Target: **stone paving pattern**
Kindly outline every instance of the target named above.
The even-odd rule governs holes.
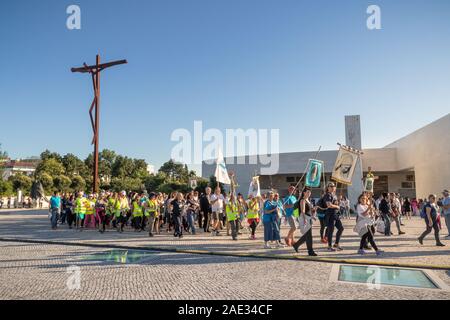
[[[383,286],[378,290],[369,290],[366,286],[346,283],[337,283],[329,281],[332,264],[305,261],[268,260],[232,257],[224,257],[162,252],[155,252],[138,263],[128,264],[83,260],[88,255],[108,251],[107,249],[95,249],[61,245],[33,245],[20,243],[0,242],[0,299],[64,299],[75,300],[92,299],[96,300],[111,299],[130,299],[137,300],[150,299],[169,300],[186,299],[190,300],[205,299],[267,299],[271,300],[286,299],[421,299],[450,299],[450,292],[441,290],[430,290]],[[81,273],[81,288],[77,290],[69,290],[66,284],[68,279],[67,266],[79,265]],[[445,271],[432,271],[449,286],[449,273]]]
[[[121,234],[114,230],[109,230],[102,235],[96,230],[85,230],[81,232],[61,226],[55,231],[50,230],[50,225],[46,211],[27,211],[23,212],[0,213],[0,238],[6,238],[40,240],[59,241],[74,243],[83,243],[110,244],[132,246],[187,249],[227,253],[268,253],[276,255],[299,255],[305,256],[307,252],[304,248],[297,254],[291,248],[273,249],[269,250],[263,248],[263,226],[258,227],[257,240],[249,240],[247,234],[240,235],[240,241],[233,241],[223,231],[221,236],[214,237],[201,231],[196,235],[185,234],[183,239],[175,238],[165,230],[151,239],[146,232],[137,233],[130,229]],[[434,266],[450,266],[450,241],[446,241],[446,228],[444,224],[441,234],[442,243],[447,243],[447,247],[436,247],[432,232],[425,240],[422,246],[418,243],[417,238],[425,228],[423,220],[417,217],[412,220],[404,220],[406,235],[398,236],[394,224],[393,228],[394,236],[387,237],[378,233],[375,238],[378,246],[386,252],[382,257],[376,257],[373,251],[362,257],[356,253],[359,246],[360,237],[352,231],[356,220],[343,220],[345,229],[340,245],[346,250],[339,252],[327,252],[326,246],[320,242],[318,225],[314,225],[314,247],[320,257],[346,259],[350,260],[367,259],[379,262],[423,264]],[[282,225],[282,235],[286,235],[289,227]],[[300,236],[297,230],[296,237]]]
[[[264,250],[262,239],[262,228],[258,229],[257,241],[248,240],[246,235],[240,236],[241,240],[236,242],[225,236],[213,237],[209,234],[187,235],[182,239],[175,239],[165,232],[152,238],[145,233],[136,233],[130,230],[122,234],[112,230],[102,234],[95,230],[75,231],[61,225],[57,231],[51,231],[46,211],[2,212],[0,214],[0,238],[7,238],[71,242],[74,245],[36,244],[0,241],[0,299],[300,299],[398,299],[450,299],[450,291],[382,286],[381,290],[370,290],[364,285],[330,282],[330,275],[333,264],[320,262],[203,255],[154,251],[139,262],[127,264],[82,259],[87,256],[110,251],[109,249],[76,246],[77,243],[90,244],[95,243],[134,246],[155,246],[165,248],[181,248],[233,253],[240,252],[283,254],[294,254],[291,248]],[[433,265],[449,265],[450,242],[443,240],[449,247],[437,248],[431,236],[422,247],[415,240],[423,228],[423,221],[417,218],[406,222],[406,235],[389,237],[377,235],[376,239],[381,248],[388,251],[383,258],[376,258],[373,253],[364,258],[376,261],[397,262],[418,262]],[[347,250],[337,253],[328,253],[317,238],[318,232],[316,225],[313,230],[316,250],[320,256],[354,259],[360,258],[356,253],[359,239],[352,231],[354,220],[346,221],[342,245]],[[68,278],[67,267],[74,265],[81,267],[81,290],[68,290],[66,283]],[[433,273],[450,287],[450,270],[434,270]],[[287,232],[287,227],[282,226],[283,235]],[[304,249],[299,255],[307,255]]]

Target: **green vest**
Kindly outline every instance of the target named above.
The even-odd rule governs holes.
[[[95,212],[95,201],[93,201],[86,199],[85,202],[86,211],[86,215],[93,215]]]
[[[86,198],[82,197],[80,199],[80,197],[76,199],[75,204],[75,213],[79,215],[83,214],[83,216],[86,212],[86,208],[84,204],[84,203],[86,200]]]
[[[234,204],[227,204],[226,207],[226,212],[227,220],[229,221],[233,221],[237,220],[237,219],[239,215],[238,207]]]
[[[293,212],[293,217],[298,218],[299,216],[299,210],[297,207]]]
[[[143,212],[142,207],[137,203],[139,202],[133,202],[133,213],[132,213],[134,217],[141,217],[143,216]]]
[[[155,200],[147,200],[148,208],[147,207],[144,214],[148,217],[151,214],[156,217],[157,215],[157,204]]]
[[[251,201],[248,203],[249,207],[247,215],[247,219],[258,219],[259,217],[259,203],[257,202],[255,202],[252,209],[252,203]]]

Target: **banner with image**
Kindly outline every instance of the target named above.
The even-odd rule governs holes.
[[[367,192],[373,193],[374,183],[374,178],[372,177],[366,177],[365,181],[365,185],[364,190]]]
[[[323,174],[323,161],[312,159],[311,158],[308,162],[306,175],[305,186],[309,187],[316,188],[320,187],[322,174]]]
[[[332,173],[332,180],[333,180],[346,185],[352,185],[352,179],[357,162],[359,158],[360,152],[352,148],[344,146],[341,146],[339,150],[338,154]]]
[[[253,177],[251,182],[250,183],[248,194],[248,196],[249,198],[251,194],[254,197],[259,197],[261,196],[260,187],[259,176],[254,176],[256,177]]]

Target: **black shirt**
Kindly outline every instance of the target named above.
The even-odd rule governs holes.
[[[208,213],[212,212],[210,203],[206,194],[203,194],[200,199],[200,208],[203,213]]]
[[[171,203],[172,207],[173,205],[172,214],[176,216],[180,216],[182,212],[183,202],[177,200],[173,200]]]
[[[326,206],[328,202],[333,203],[331,204],[337,205],[338,203],[337,196],[332,194],[333,193],[327,193],[324,195],[324,199],[323,202],[324,202]],[[340,209],[332,208],[327,208],[326,213],[327,214],[331,215],[336,214],[338,214],[339,210]]]

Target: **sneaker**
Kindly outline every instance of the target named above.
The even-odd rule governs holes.
[[[376,250],[376,255],[379,256],[383,254],[385,252],[382,250],[378,250],[377,252]]]
[[[400,230],[399,235],[404,235],[406,233],[402,231],[401,232]]]
[[[359,249],[357,253],[357,254],[362,255],[366,254],[364,253],[366,252],[362,249]]]
[[[446,245],[440,242],[435,245],[439,247],[443,247]]]
[[[309,254],[308,252],[308,256],[313,256],[314,257],[318,255],[314,252],[310,252]]]
[[[271,249],[271,246],[267,243],[265,243],[264,248],[265,249]]]
[[[331,252],[335,252],[336,250],[336,249],[332,247],[329,247],[328,246],[327,251]]]
[[[423,239],[419,238],[418,239],[419,242],[422,246],[423,244]]]
[[[340,244],[334,244],[333,247],[338,251],[343,251],[343,248],[338,245]]]

